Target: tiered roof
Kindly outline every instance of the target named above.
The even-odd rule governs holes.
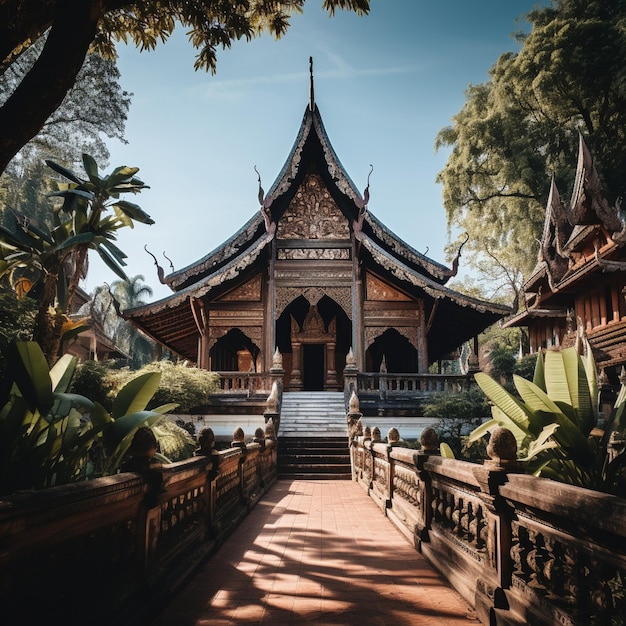
[[[357,254],[368,263],[373,271],[413,296],[427,295],[432,301],[428,350],[432,359],[440,358],[511,311],[506,307],[478,300],[445,287],[445,283],[456,274],[456,265],[451,269],[429,258],[415,250],[386,228],[367,208],[370,186],[361,194],[341,164],[327,136],[318,107],[312,100],[305,112],[294,145],[279,175],[267,193],[259,186],[259,209],[251,219],[228,240],[198,261],[162,279],[175,293],[159,301],[127,311],[124,316],[149,335],[185,358],[196,359],[198,329],[196,303],[205,296],[217,297],[250,277],[268,262],[278,223],[307,174],[314,172],[320,176],[340,210],[346,218],[357,241]]]
[[[593,280],[593,275],[600,271],[626,270],[626,263],[620,260],[626,240],[626,214],[619,205],[610,205],[603,193],[600,178],[591,154],[580,133],[576,176],[569,207],[563,202],[553,179],[547,204],[545,221],[536,266],[524,287],[527,308],[506,321],[506,326],[522,326],[532,317],[566,317],[566,307],[571,301],[573,290],[578,291]]]

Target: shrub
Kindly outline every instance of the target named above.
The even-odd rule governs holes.
[[[179,405],[176,412],[182,414],[191,414],[198,411],[200,407],[206,404],[208,397],[217,390],[219,377],[216,373],[183,364],[175,364],[170,361],[165,360],[151,363],[136,371],[126,368],[109,373],[109,378],[114,388],[118,388],[139,374],[150,372],[159,372],[161,376],[161,382],[148,407],[156,406],[167,403],[175,403]]]
[[[483,446],[467,446],[467,440],[469,435],[490,413],[489,405],[484,395],[478,387],[474,386],[467,391],[458,393],[443,392],[432,395],[424,407],[424,416],[438,418],[438,422],[435,428],[440,442],[448,443],[457,458],[462,457],[468,460],[484,459]]]

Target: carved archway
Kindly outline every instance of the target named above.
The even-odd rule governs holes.
[[[260,349],[249,336],[247,336],[240,328],[232,328],[220,336],[214,343],[209,352],[211,363],[211,369],[215,371],[256,371],[256,367],[257,359],[260,353]]]
[[[389,328],[375,338],[369,345],[366,352],[366,371],[373,372],[379,372],[384,361],[387,373],[418,373],[418,351],[405,335],[394,328]]]
[[[342,387],[336,372],[342,371],[345,364],[345,357],[350,347],[352,330],[351,322],[340,305],[324,294],[313,302],[308,301],[305,295],[310,295],[311,291],[301,292],[299,296],[286,306],[276,325],[277,346],[284,358],[283,362],[285,370],[285,387],[292,390],[335,390]]]

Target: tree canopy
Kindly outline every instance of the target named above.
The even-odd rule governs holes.
[[[463,108],[454,116],[452,125],[441,130],[436,139],[436,148],[451,147],[450,157],[437,179],[443,184],[444,205],[449,225],[462,229],[471,236],[467,248],[475,253],[471,262],[477,267],[487,259],[491,265],[503,268],[502,278],[513,286],[523,275],[527,278],[536,261],[537,241],[541,235],[551,175],[555,176],[557,186],[566,193],[571,190],[577,161],[578,133],[582,133],[596,160],[609,201],[613,202],[624,193],[624,173],[626,165],[626,3],[621,0],[554,0],[550,6],[537,8],[525,16],[532,28],[529,33],[516,35],[521,47],[519,52],[503,54],[492,67],[488,82],[469,86]]]
[[[131,41],[142,50],[148,50],[167,40],[177,25],[187,29],[190,42],[197,51],[195,68],[215,72],[217,49],[231,46],[233,41],[252,38],[264,32],[280,37],[287,31],[291,14],[303,11],[305,0],[84,0],[78,3],[71,0],[0,0],[0,73],[4,72],[36,41],[46,34],[46,41],[37,60],[0,108],[0,174],[19,149],[37,134],[51,114],[59,107],[75,80],[89,50],[94,50],[106,58],[115,58],[115,44],[119,41]],[[323,6],[332,15],[337,8],[368,14],[370,0],[323,0]]]

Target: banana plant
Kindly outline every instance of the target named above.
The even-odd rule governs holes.
[[[147,411],[146,407],[159,385],[160,372],[151,372],[134,378],[118,392],[111,415],[98,403],[77,394],[66,393],[76,365],[76,358],[65,354],[50,370],[40,346],[34,342],[17,342],[12,345],[8,356],[10,379],[0,394],[0,494],[65,484],[116,472],[137,428],[144,425],[150,426],[164,414],[176,408],[177,404],[169,404]],[[104,457],[101,467],[93,463],[94,451],[100,451]]]
[[[584,487],[606,491],[615,491],[615,481],[609,478],[624,459],[615,459],[616,466],[610,469],[606,452],[601,445],[595,429],[598,417],[599,398],[595,364],[590,346],[585,342],[585,356],[580,356],[575,348],[568,348],[557,351],[550,350],[538,355],[533,380],[529,381],[519,376],[514,376],[514,384],[519,396],[515,396],[486,374],[477,372],[475,379],[492,404],[492,419],[480,426],[471,433],[469,442],[476,441],[498,426],[503,426],[512,431],[517,440],[520,457],[533,474]],[[626,394],[623,389],[616,404],[616,415],[622,416]]]
[[[52,161],[45,161],[49,167],[69,182],[59,184],[59,190],[49,195],[62,198],[62,204],[51,215],[52,227],[37,223],[26,215],[13,211],[8,212],[13,217],[0,226],[0,278],[7,277],[17,295],[37,298],[39,305],[34,339],[40,343],[51,365],[57,358],[64,324],[67,320],[68,307],[80,280],[86,276],[89,249],[95,251],[109,268],[123,280],[128,280],[124,271],[126,254],[114,244],[118,230],[124,227],[134,227],[134,222],[153,224],[154,220],[137,205],[120,198],[124,194],[136,194],[148,187],[137,177],[138,167],[118,167],[110,175],[102,176],[93,157],[83,153],[83,164],[87,177],[82,177]]]

